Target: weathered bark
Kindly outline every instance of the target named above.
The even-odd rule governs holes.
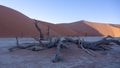
[[[22,47],[21,45],[17,46],[15,46],[11,48],[8,49],[10,52],[21,49],[26,49],[34,46],[34,44],[22,44]]]
[[[12,51],[18,48],[19,48],[19,42],[18,37],[14,38],[16,39],[16,46],[15,46],[11,48],[9,48],[9,51]]]
[[[95,50],[106,50],[111,48],[106,48],[105,45],[107,45],[111,43],[114,43],[120,45],[120,41],[118,40],[112,39],[108,39],[106,38],[108,37],[104,38],[103,39],[98,41],[92,42],[82,41],[81,39],[81,43],[84,47],[85,48]],[[104,46],[103,47],[103,45],[104,45]]]
[[[16,39],[16,46],[14,46],[14,47],[7,49],[11,52],[15,50],[22,49],[26,49],[31,47],[35,45],[33,44],[19,44],[19,41],[17,36]]]
[[[63,41],[59,40],[57,46],[55,58],[51,61],[54,62],[58,62],[62,60],[61,55],[60,57],[60,52],[62,44],[62,42]]]
[[[116,43],[114,44],[120,45],[120,41],[119,40],[115,40],[113,37],[109,36],[106,37],[98,41],[92,42],[84,41],[84,39],[80,40],[80,38],[75,39],[71,38],[66,38],[67,43],[68,42],[71,42],[77,45],[79,49],[80,48],[84,50],[82,51],[84,51],[93,56],[96,56],[92,54],[88,49],[95,50],[110,50],[111,48],[109,44],[112,43]]]
[[[47,34],[47,38],[50,39],[50,28],[48,24]]]
[[[17,36],[16,38],[16,44],[18,48],[19,46],[19,41]]]
[[[80,40],[79,38],[78,45],[79,45],[82,50],[83,48],[83,51],[87,52],[89,55],[90,53],[90,55],[95,57],[95,55],[93,54],[88,50],[84,47],[82,41],[80,44]],[[84,41],[84,40],[85,39],[81,40]]]
[[[12,50],[17,49],[28,49],[34,51],[39,51],[50,48],[55,47],[56,47],[56,51],[55,58],[51,61],[56,62],[62,61],[62,57],[60,55],[60,51],[62,47],[66,47],[66,43],[72,43],[78,45],[78,47],[82,49],[84,51],[93,56],[96,56],[90,52],[89,49],[94,50],[107,50],[111,49],[109,45],[107,44],[114,43],[118,45],[120,45],[120,41],[115,39],[111,37],[106,37],[98,41],[90,42],[86,41],[85,42],[83,38],[82,40],[79,38],[76,39],[72,38],[59,38],[61,37],[47,39],[45,40],[41,40],[34,38],[35,40],[39,41],[39,43],[27,44],[19,44],[19,41],[17,37],[16,38],[16,45],[18,46],[8,49],[12,51]],[[41,45],[43,46],[40,46]]]
[[[36,28],[39,32],[40,36],[40,40],[43,40],[44,38],[44,36],[41,30],[38,25],[38,21],[36,19],[35,22],[35,26]]]

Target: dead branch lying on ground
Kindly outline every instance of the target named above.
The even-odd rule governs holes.
[[[91,42],[83,40],[85,39],[78,38],[74,39],[76,38],[67,37],[63,38],[64,37],[53,37],[55,38],[50,37],[50,39],[39,40],[38,38],[39,43],[38,41],[38,43],[34,43],[30,44],[32,43],[28,44],[19,44],[19,41],[17,37],[16,40],[16,45],[18,46],[10,48],[9,50],[12,51],[15,49],[17,50],[18,49],[26,49],[34,51],[40,51],[46,49],[53,48],[51,47],[56,47],[56,54],[54,60],[53,58],[53,62],[58,62],[62,60],[61,56],[60,55],[60,51],[62,47],[66,47],[66,43],[70,43],[75,44],[79,47],[77,48],[80,48],[84,51],[93,56],[95,56],[95,55],[91,53],[88,49],[96,51],[94,50],[110,50],[111,49],[109,45],[109,44],[114,43],[118,45],[120,45],[120,41],[115,39],[112,37],[105,37],[102,39],[97,41]],[[35,39],[38,40],[35,38],[33,39]]]
[[[95,55],[91,53],[88,49],[84,48],[83,43],[82,45],[82,41],[80,45],[80,40],[78,40],[78,47],[79,45],[82,50],[83,48],[83,51],[87,52],[89,55],[90,53],[90,55],[95,57]],[[84,41],[84,40],[85,39],[81,40]]]
[[[106,37],[103,38],[103,39],[96,41],[93,42],[87,41],[82,40],[78,38],[79,39],[66,38],[68,42],[71,42],[77,44],[80,49],[81,45],[80,47],[81,44],[84,48],[94,50],[107,50],[105,46],[111,44],[112,43],[116,43],[114,44],[120,45],[120,41],[108,36]]]

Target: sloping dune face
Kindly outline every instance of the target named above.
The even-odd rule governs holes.
[[[47,22],[39,21],[37,22],[39,22],[38,25],[45,37],[46,36],[47,38],[48,28],[49,28],[50,37],[51,36],[73,36],[77,35],[77,32],[73,32],[75,31],[69,29],[62,26],[60,26],[56,24],[52,24]]]
[[[98,31],[100,32],[98,33],[100,33],[104,36],[109,35],[113,36],[114,35],[112,29],[111,30],[111,26],[108,25],[110,24],[105,24],[97,23],[87,22],[85,23],[92,27]]]
[[[113,32],[114,36],[120,36],[120,25],[110,24],[108,25],[110,25]]]
[[[0,35],[1,37],[5,37],[9,36],[7,37],[20,36],[29,36],[33,35],[37,32],[34,27],[33,22],[35,22],[26,16],[17,11],[14,10],[7,7],[3,6],[0,5]]]
[[[114,37],[120,36],[120,25],[114,26],[116,25],[108,24],[102,24],[104,23],[100,24],[102,23],[91,22],[87,22],[85,23],[92,27],[98,31],[104,36],[111,35],[112,36],[116,36]]]
[[[120,25],[108,24],[99,23],[95,22],[91,22],[83,20],[79,21],[67,24],[59,24],[59,26],[67,27],[67,28],[76,32],[78,34],[76,35],[83,36],[87,36],[85,35],[90,36],[105,36],[109,35],[114,36],[120,36]]]
[[[77,32],[77,35],[80,36],[87,36],[85,35],[90,36],[102,36],[102,34],[94,28],[91,26],[87,25],[85,21],[82,20],[82,21],[75,22],[67,24],[59,24],[59,26],[67,27],[67,28],[76,32]]]
[[[93,22],[91,22],[83,20],[82,21],[72,22],[74,23],[62,24],[52,24],[47,22],[41,21],[37,21],[39,22],[38,25],[41,29],[44,35],[47,36],[48,30],[48,26],[49,28],[51,37],[52,36],[104,36],[108,35],[115,36],[120,36],[120,25],[108,24],[104,24]],[[21,36],[26,37],[30,37],[39,36],[39,33],[35,27],[34,23],[36,22],[32,19],[17,11],[7,7],[3,6],[0,5],[0,37],[14,37],[18,36],[21,37]]]
[[[35,25],[33,24],[36,22],[32,19],[31,19],[23,14],[17,11],[7,7],[3,6],[0,5],[0,37],[12,37],[19,36],[28,37],[39,36],[39,33],[35,27]],[[50,35],[53,36],[63,36],[67,35],[65,36],[69,35],[72,36],[77,34],[75,32],[65,28],[58,26],[54,24],[49,23],[41,21],[37,21],[39,22],[38,26],[40,27],[42,31],[45,36],[47,35],[48,27],[49,26],[50,31]]]

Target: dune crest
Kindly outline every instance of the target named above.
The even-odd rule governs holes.
[[[50,29],[50,35],[53,36],[86,36],[84,35],[91,36],[104,36],[108,35],[115,36],[120,36],[120,25],[112,24],[106,24],[94,22],[91,22],[84,20],[79,21],[71,23],[63,24],[53,24],[46,22],[37,20],[39,21],[39,27],[40,27],[42,31],[45,36],[47,35],[47,30],[49,25]],[[0,37],[10,37],[21,36],[26,37],[39,36],[39,31],[38,33],[35,27],[34,24],[35,23],[34,20],[15,10],[4,6],[0,5]]]

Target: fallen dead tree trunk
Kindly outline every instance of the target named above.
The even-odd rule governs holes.
[[[92,42],[86,41],[83,39],[78,38],[76,39],[70,38],[66,38],[66,41],[69,42],[76,43],[74,44],[78,45],[79,48],[81,48],[81,44],[84,48],[94,50],[98,50],[102,49],[106,50],[105,45],[110,45],[108,44],[114,43],[118,45],[120,45],[120,41],[108,36],[100,40]]]
[[[10,48],[9,47],[9,51],[12,51],[20,49],[26,49],[34,51],[39,51],[50,48],[54,47],[58,48],[56,50],[56,54],[54,60],[53,58],[53,62],[56,62],[61,61],[62,58],[60,56],[60,52],[61,48],[66,47],[65,44],[64,40],[66,39],[58,38],[52,38],[49,40],[41,40],[41,43],[45,45],[43,46],[39,46],[42,44],[36,43],[30,44],[32,43],[28,44],[19,44],[19,47],[18,45],[14,47]],[[20,43],[18,41],[17,39],[17,43]]]
[[[90,52],[89,49],[92,50],[108,50],[112,49],[110,46],[111,42],[112,43],[119,45],[120,45],[120,41],[113,38],[114,37],[108,36],[98,41],[90,42],[86,41],[83,39],[78,38],[76,39],[70,38],[66,38],[67,43],[68,42],[71,42],[77,45],[79,49],[80,48],[84,50],[82,51],[84,51],[91,55],[92,56],[96,56]]]
[[[109,50],[110,48],[111,47],[107,48],[104,46],[109,46],[110,43],[114,43],[118,45],[120,45],[120,41],[119,40],[111,39],[104,38],[101,40],[93,42],[89,42],[81,40],[80,46],[81,45],[83,45],[84,48],[95,50]]]
[[[16,40],[16,45],[18,46],[8,49],[10,50],[14,50],[15,48],[20,49],[26,49],[34,51],[40,51],[46,49],[53,48],[51,47],[56,47],[56,54],[54,60],[53,58],[53,62],[57,62],[62,61],[62,57],[60,56],[60,52],[61,48],[66,47],[66,43],[72,43],[77,45],[78,47],[79,48],[84,49],[82,50],[93,56],[95,56],[95,55],[91,53],[88,49],[95,50],[107,50],[111,49],[109,45],[109,44],[114,43],[118,45],[120,45],[120,41],[113,38],[107,37],[104,38],[98,41],[91,42],[85,41],[84,40],[84,39],[77,38],[77,39],[66,37],[68,38],[64,38],[56,37],[57,38],[52,38],[44,40],[37,40],[41,42],[37,43],[34,43],[30,44],[32,43],[28,44],[24,44],[24,46],[20,44],[17,44],[19,43],[17,38]],[[41,46],[42,45],[44,46]]]

